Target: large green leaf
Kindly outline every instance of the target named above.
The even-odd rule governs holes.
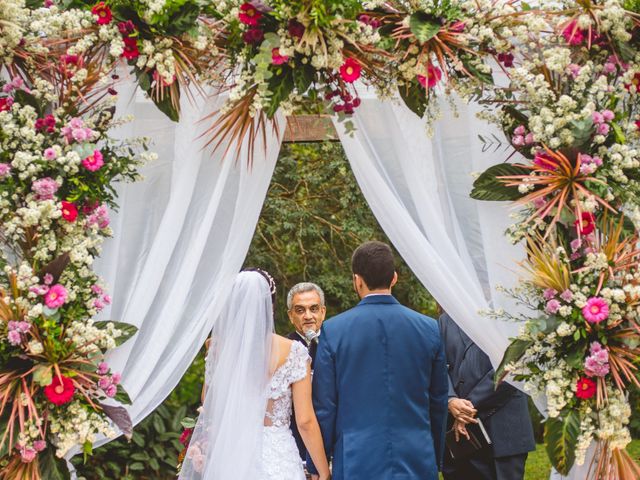
[[[420,11],[411,14],[409,21],[409,26],[411,31],[419,42],[423,44],[435,36],[440,30],[441,26],[432,16]]]
[[[282,101],[289,97],[295,86],[292,71],[289,69],[284,70],[282,75],[275,75],[269,79],[269,89],[272,94],[270,100],[269,106],[265,109],[265,112],[269,118],[273,118]]]
[[[470,196],[476,200],[493,201],[513,201],[518,199],[523,196],[519,191],[517,187],[509,187],[496,177],[515,175],[525,175],[530,172],[526,168],[517,166],[509,163],[501,163],[491,167],[481,174],[475,181]]]
[[[575,452],[580,431],[580,418],[578,412],[574,410],[568,410],[562,417],[556,418],[549,418],[545,423],[544,439],[547,453],[552,464],[557,471],[562,475],[567,475],[574,463],[575,459]]]
[[[399,94],[408,108],[421,118],[422,118],[426,109],[426,105],[427,101],[425,88],[420,85],[416,80],[406,86],[399,87]]]
[[[40,456],[39,463],[40,474],[43,479],[50,480],[69,480],[71,476],[64,459],[57,458],[52,447],[48,447]]]
[[[503,358],[500,364],[496,370],[494,378],[496,385],[502,381],[506,374],[505,369],[508,364],[518,361],[532,344],[533,342],[528,340],[516,339],[508,346],[503,356]]]
[[[137,333],[138,329],[136,326],[127,323],[115,321],[108,321],[98,321],[94,322],[93,326],[97,328],[102,330],[107,328],[107,325],[111,323],[114,324],[115,328],[121,331],[122,335],[115,339],[117,347],[121,345],[127,341]]]

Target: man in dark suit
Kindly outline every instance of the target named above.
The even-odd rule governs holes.
[[[295,330],[288,335],[289,339],[300,342],[308,347],[312,362],[311,367],[313,372],[315,355],[317,350],[319,333],[326,314],[324,291],[317,285],[310,282],[304,282],[295,285],[288,293],[287,300],[288,316]],[[305,462],[307,452],[297,427],[295,415],[293,411],[291,419],[291,427],[301,458]]]
[[[494,371],[489,358],[460,328],[447,313],[439,317],[439,327],[445,348],[450,384],[448,412],[450,412],[449,425],[461,435],[466,435],[465,425],[477,418],[481,420],[492,443],[489,447],[478,451],[466,458],[453,458],[446,452],[443,472],[445,480],[523,480],[527,453],[535,449],[535,444],[526,395],[514,387],[504,382],[495,389],[494,382]]]
[[[368,242],[357,248],[352,257],[353,284],[361,300],[357,306],[325,322],[323,326],[316,357],[313,384],[313,403],[322,432],[327,454],[333,461],[332,480],[437,480],[444,444],[448,388],[444,352],[436,321],[401,305],[390,293],[397,280],[392,252],[388,245],[378,242]],[[308,457],[309,470],[315,474],[315,468]]]

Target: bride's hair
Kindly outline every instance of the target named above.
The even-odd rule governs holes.
[[[257,267],[250,267],[241,271],[248,272],[256,272],[263,276],[267,282],[268,282],[271,294],[272,304],[275,310],[276,301],[276,297],[277,289],[275,281],[271,275],[267,271]]]

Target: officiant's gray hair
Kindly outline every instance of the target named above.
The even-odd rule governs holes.
[[[307,282],[302,282],[293,286],[288,293],[287,298],[287,306],[288,310],[291,310],[293,303],[293,298],[296,294],[303,293],[311,291],[315,291],[319,294],[321,306],[325,306],[325,298],[323,290],[315,283]]]

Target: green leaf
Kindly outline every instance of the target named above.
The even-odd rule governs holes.
[[[113,323],[116,329],[122,332],[121,336],[115,339],[117,347],[123,344],[136,334],[138,330],[136,326],[123,322],[113,321],[106,321],[98,321],[94,322],[93,326],[101,330],[106,329],[108,324]]]
[[[591,118],[586,118],[578,121],[574,120],[571,121],[572,127],[573,125],[572,131],[575,141],[574,146],[578,147],[582,146],[586,144],[590,141],[593,131],[593,122]]]
[[[117,392],[114,398],[114,399],[122,404],[128,405],[132,404],[131,400],[128,394],[121,384],[120,383],[117,387]]]
[[[526,168],[517,166],[509,163],[501,163],[491,167],[481,174],[475,181],[470,196],[476,200],[493,201],[514,201],[524,196],[519,192],[517,187],[509,187],[496,177],[516,175],[525,175],[530,172]]]
[[[38,114],[38,115],[42,115],[42,110],[38,101],[32,94],[28,93],[23,90],[19,90],[19,89],[14,91],[14,98],[15,102],[19,104],[24,106],[29,105],[33,107]]]
[[[161,468],[160,467],[158,460],[155,458],[151,458],[149,462],[149,466],[155,471],[157,471]]]
[[[187,428],[195,428],[197,421],[196,419],[188,417],[187,417],[183,419],[181,423],[182,427]]]
[[[544,439],[548,456],[552,464],[561,475],[567,475],[575,461],[575,452],[580,431],[580,420],[579,413],[575,410],[569,409],[563,415],[563,417],[555,418],[549,418],[545,423]]]
[[[626,142],[626,138],[621,128],[618,123],[612,121],[611,126],[612,127],[614,134],[615,142],[621,144],[627,143]]]
[[[179,122],[180,116],[179,111],[175,108],[171,100],[171,97],[168,92],[165,92],[161,99],[156,97],[154,94],[150,96],[153,101],[159,110],[167,116],[171,120],[175,122]]]
[[[422,118],[426,109],[427,102],[426,89],[420,85],[416,80],[407,85],[399,88],[399,94],[408,108],[415,113],[418,117]]]
[[[129,465],[129,470],[134,471],[141,471],[145,469],[144,464],[140,462],[135,462]]]
[[[409,26],[411,31],[419,42],[423,44],[435,36],[441,30],[441,25],[430,15],[421,11],[411,14],[409,21]]]
[[[500,383],[506,375],[505,369],[508,364],[518,361],[523,356],[526,351],[533,343],[531,340],[526,340],[516,339],[508,346],[503,356],[503,358],[500,364],[496,370],[494,380],[496,385]]]
[[[48,447],[39,457],[39,465],[40,475],[43,479],[52,480],[70,480],[71,476],[68,468],[67,468],[65,460],[57,457],[52,447]]]
[[[268,82],[271,95],[269,106],[265,109],[265,112],[269,118],[273,118],[282,101],[286,100],[294,88],[293,75],[291,69],[283,70],[283,76],[278,76],[274,75]]]
[[[157,416],[154,416],[153,421],[153,425],[156,431],[156,432],[161,434],[166,432],[166,428],[163,421],[161,417]]]

